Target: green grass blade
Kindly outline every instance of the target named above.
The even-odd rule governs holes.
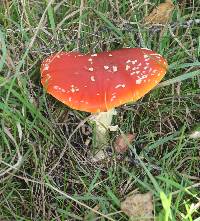
[[[169,66],[169,70],[174,70],[186,68],[193,67],[200,67],[200,62],[198,61],[196,62],[190,63],[178,64],[178,65],[175,63],[170,64]]]
[[[171,194],[168,198],[166,195],[162,190],[160,193],[160,197],[162,204],[163,207],[165,212],[165,217],[163,221],[169,221],[169,218],[171,221],[171,208],[170,210],[172,197]]]
[[[116,27],[115,26],[104,14],[96,10],[94,10],[97,15],[106,23],[104,24],[107,24],[110,29],[114,31],[117,35],[117,37],[122,37],[123,35],[123,33]]]
[[[55,32],[56,26],[54,16],[54,10],[52,6],[50,5],[54,2],[52,2],[49,6],[47,11],[48,13],[49,20],[51,28],[53,32],[54,34]],[[50,1],[46,0],[47,4],[48,4],[48,2]]]
[[[4,65],[6,60],[7,51],[5,41],[4,35],[2,31],[0,29],[0,45],[2,50],[2,54],[0,62],[0,71],[2,71]]]
[[[195,71],[191,72],[190,72],[179,76],[171,79],[170,80],[166,80],[166,81],[160,83],[157,87],[157,88],[162,87],[163,87],[176,83],[181,82],[183,81],[197,76],[200,75],[200,70]]]

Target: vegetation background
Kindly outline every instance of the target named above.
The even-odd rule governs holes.
[[[126,220],[130,219],[120,210],[120,202],[124,200],[129,193],[136,190],[141,193],[151,191],[153,195],[154,215],[156,220],[171,220],[200,221],[200,146],[199,139],[193,139],[189,135],[193,130],[194,125],[200,121],[200,84],[199,71],[200,63],[198,59],[200,55],[200,0],[173,0],[175,8],[170,18],[170,24],[164,27],[147,27],[143,24],[143,20],[160,1],[152,0],[107,0],[95,1],[63,0],[59,1],[13,0],[0,0],[0,160],[0,220]],[[116,49],[122,47],[146,47],[156,51],[161,54],[167,59],[170,66],[164,83],[136,103],[120,107],[112,124],[119,124],[120,130],[111,134],[111,140],[110,157],[102,162],[92,163],[88,155],[93,151],[91,147],[93,137],[88,123],[81,124],[89,114],[72,110],[45,93],[40,83],[40,65],[42,60],[53,52],[61,50],[78,50],[84,53]],[[136,133],[137,135],[128,152],[120,155],[113,152],[113,142],[120,133]]]

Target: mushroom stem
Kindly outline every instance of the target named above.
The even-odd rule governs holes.
[[[111,125],[113,115],[116,115],[116,111],[115,109],[111,109],[106,112],[102,112],[93,115],[92,120],[95,124],[95,130],[96,146],[97,148],[101,148],[102,149],[108,145],[109,135],[108,137],[108,132]]]

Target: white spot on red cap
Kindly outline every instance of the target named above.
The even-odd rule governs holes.
[[[112,54],[110,52],[108,56],[112,56]]]
[[[92,54],[91,57],[96,57],[98,55],[96,54]]]
[[[45,64],[45,66],[43,70],[48,70],[49,69],[49,65],[47,64]]]
[[[76,90],[73,88],[71,88],[71,92],[74,93]]]
[[[128,65],[126,65],[126,70],[129,70],[130,68],[130,66]]]
[[[156,53],[152,53],[149,55],[161,57],[159,56],[162,56]]]
[[[151,51],[150,49],[146,48],[140,48],[143,49]]]
[[[113,66],[113,72],[117,72],[118,69],[117,66]]]
[[[109,69],[109,66],[104,66],[104,69],[107,70]]]
[[[79,88],[78,88],[73,85],[71,85],[71,87],[70,91],[73,93],[80,91],[79,90]]]
[[[142,83],[142,79],[137,79],[136,82],[136,84],[141,84]]]
[[[140,68],[138,67],[133,67],[132,70],[136,70]]]
[[[94,68],[93,67],[89,67],[88,70],[90,71],[94,71]]]
[[[132,63],[133,65],[137,63],[139,61],[136,59],[132,61]]]
[[[93,81],[95,81],[95,77],[93,76],[90,77],[91,81],[95,82]]]
[[[111,98],[110,102],[111,101],[112,102],[115,98],[116,100],[116,95],[113,95]]]
[[[67,92],[66,91],[66,90],[56,85],[54,85],[53,88],[54,89],[63,93]]]
[[[125,88],[125,84],[119,84],[114,87],[116,88],[121,88],[119,87]]]

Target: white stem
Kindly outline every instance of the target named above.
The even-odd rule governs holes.
[[[93,115],[92,120],[96,125],[96,143],[98,148],[102,148],[108,144],[108,131],[111,125],[113,115],[116,115],[116,113],[115,109],[111,109],[106,112],[101,112],[97,114]]]

